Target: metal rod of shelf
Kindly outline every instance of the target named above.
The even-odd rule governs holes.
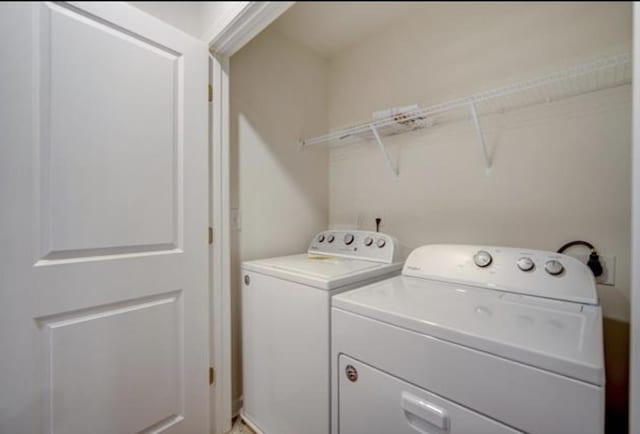
[[[484,135],[479,119],[476,107],[475,100],[471,99],[469,104],[471,115],[478,137],[480,144],[481,149],[484,160],[487,173],[489,173],[491,169],[491,162],[490,157],[488,153]]]
[[[398,165],[393,163],[392,159],[387,149],[383,143],[377,130],[375,126],[372,123],[370,126],[371,133],[372,132],[379,147],[384,156],[388,166],[394,174],[396,178],[399,177],[399,170]]]

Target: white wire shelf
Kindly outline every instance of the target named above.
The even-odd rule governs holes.
[[[487,170],[492,166],[486,148],[479,118],[483,115],[511,110],[542,103],[546,103],[588,93],[624,85],[631,83],[632,77],[631,59],[629,54],[622,54],[579,65],[554,73],[435,105],[421,107],[400,113],[391,115],[330,132],[324,135],[300,140],[300,147],[304,149],[323,145],[334,146],[341,146],[364,141],[376,141],[384,155],[391,170],[398,176],[399,172],[397,165],[392,160],[383,143],[381,138],[461,120],[472,119],[477,131]]]

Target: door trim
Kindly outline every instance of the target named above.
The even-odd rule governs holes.
[[[245,2],[242,7],[232,11],[217,21],[228,21],[219,28],[209,29],[204,38],[210,48],[211,82],[213,89],[213,97],[210,123],[211,127],[211,157],[210,164],[211,172],[210,200],[212,205],[211,222],[214,229],[214,242],[211,248],[210,268],[211,272],[211,360],[216,369],[216,383],[211,389],[211,404],[212,424],[210,429],[212,434],[222,434],[230,430],[233,413],[231,343],[231,283],[230,174],[230,138],[229,61],[231,56],[239,50],[296,2]]]
[[[210,247],[211,256],[210,267],[212,277],[210,281],[211,289],[211,361],[216,370],[216,382],[211,389],[212,434],[223,434],[231,429],[232,411],[231,407],[232,397],[231,323],[230,268],[230,218],[229,139],[228,58],[220,58],[210,55],[211,75],[213,90],[213,98],[211,114],[211,186],[210,201],[212,205],[211,219],[214,230],[213,243]]]
[[[283,13],[292,6],[295,2],[244,2],[245,4],[235,12],[234,16],[229,17],[228,15],[217,21],[228,21],[219,29],[210,29],[205,35],[205,39],[209,44],[211,52],[220,57],[225,58],[229,58],[280,16]]]

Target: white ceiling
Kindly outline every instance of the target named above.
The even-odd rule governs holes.
[[[375,33],[391,22],[406,16],[417,10],[425,7],[419,2],[338,2],[298,2],[272,25],[273,29],[285,36],[298,42],[312,49],[322,56],[329,58],[364,39],[369,35]]]

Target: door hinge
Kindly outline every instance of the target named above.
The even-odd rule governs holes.
[[[208,87],[208,101],[211,102],[213,101],[213,89],[211,84],[209,84]]]
[[[214,238],[214,232],[212,227],[209,227],[208,230],[208,242],[209,244],[213,244]]]
[[[209,370],[209,384],[212,385],[215,383],[215,371],[214,367],[210,367]]]

